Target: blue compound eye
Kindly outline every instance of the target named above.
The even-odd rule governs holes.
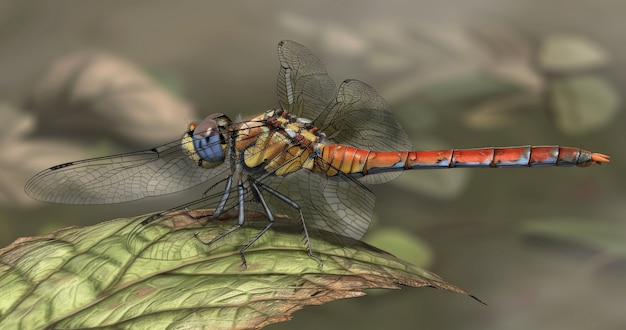
[[[208,162],[220,162],[224,160],[225,156],[222,146],[220,133],[218,125],[215,119],[216,114],[207,117],[194,128],[193,135],[193,143],[195,152],[204,160]]]

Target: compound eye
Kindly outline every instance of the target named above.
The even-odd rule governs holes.
[[[224,160],[225,156],[222,146],[222,138],[220,134],[218,124],[213,115],[207,117],[194,128],[192,139],[193,147],[196,154],[210,166],[220,163]],[[190,125],[191,128],[194,125]]]
[[[210,116],[208,116],[201,122],[194,127],[194,124],[190,125],[190,129],[193,127],[193,131],[194,136],[205,137],[218,133],[218,125],[216,121]]]

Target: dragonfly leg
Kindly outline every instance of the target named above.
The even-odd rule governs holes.
[[[245,220],[244,197],[244,191],[243,182],[240,178],[237,185],[239,209],[239,216],[237,225],[222,233],[212,239],[208,241],[202,240],[199,236],[199,232],[194,233],[194,237],[200,242],[206,245],[210,245],[222,239],[243,226]],[[232,175],[228,180],[226,191],[222,197],[220,204],[214,213],[214,217],[220,216],[216,214],[219,208],[220,214],[223,210],[225,204],[228,197],[232,180]],[[244,256],[240,251],[242,259],[242,265],[246,268],[246,261]]]
[[[220,183],[227,180],[227,186],[221,199],[219,204],[213,213],[213,215],[215,218],[219,217],[224,210],[225,205],[228,199],[230,193],[230,189],[232,185],[232,175],[227,178],[220,181],[209,188],[204,192],[204,196],[206,196],[208,192]],[[197,201],[192,201],[194,202],[187,203],[170,210],[156,213],[145,219],[138,224],[141,226],[146,225],[151,223],[174,211],[178,210],[182,210],[187,213],[190,209],[190,206],[197,203]]]
[[[275,219],[271,210],[267,204],[260,191],[257,185],[254,181],[251,181],[251,185],[260,202],[261,203],[268,218],[269,222],[266,227],[259,232],[251,239],[240,249],[240,255],[242,260],[242,264],[245,268],[247,265],[245,255],[245,251],[249,248],[262,236],[269,230],[274,223]]]
[[[203,244],[208,245],[210,245],[223,238],[241,227],[243,225],[238,224],[237,225],[226,231],[220,234],[209,241],[205,241],[200,238],[199,236],[199,232],[194,232],[194,236],[197,240]]]
[[[241,178],[239,178],[238,183],[238,198],[239,214],[238,223],[240,226],[243,225],[245,218],[244,189],[243,182]]]
[[[228,176],[226,186],[223,194],[218,205],[215,209],[213,215],[214,219],[215,218],[219,217],[224,210],[225,205],[229,197],[231,188],[232,186],[232,174]]]
[[[286,203],[299,212],[299,215],[303,229],[308,253],[310,257],[317,261],[320,268],[323,266],[323,262],[321,258],[315,255],[312,250],[310,239],[301,208],[298,204],[286,196],[274,189],[268,186],[261,183],[257,183],[260,188],[264,190],[278,198],[282,201]]]
[[[245,256],[245,251],[249,248],[263,235],[269,230],[274,223],[275,222],[269,222],[267,226],[262,230],[259,232],[243,246],[240,250],[240,254],[242,261],[242,265],[244,268],[247,267],[247,262]]]
[[[146,225],[157,220],[161,218],[164,214],[163,212],[160,212],[155,214],[145,219],[138,224],[141,226]]]
[[[251,185],[253,188],[257,197],[262,205],[267,216],[269,221],[273,223],[275,219],[274,216],[262,195],[260,190],[256,182],[252,181],[251,180]]]

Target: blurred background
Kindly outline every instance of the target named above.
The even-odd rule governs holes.
[[[199,195],[195,192],[124,204],[97,206],[50,205],[31,200],[23,192],[24,183],[34,174],[53,165],[79,159],[148,148],[179,138],[189,122],[218,111],[232,116],[257,113],[276,107],[277,43],[283,39],[297,40],[320,57],[337,83],[352,77],[374,86],[391,104],[417,149],[460,148],[536,144],[575,146],[613,156],[611,164],[593,168],[493,169],[462,169],[412,172],[391,183],[372,187],[378,198],[370,242],[430,270],[486,301],[486,307],[467,297],[430,289],[407,288],[309,307],[295,313],[291,322],[270,325],[267,329],[341,329],[345,328],[444,329],[622,329],[626,328],[626,237],[623,141],[625,137],[622,92],[626,86],[626,49],[623,32],[623,1],[509,0],[421,1],[233,1],[220,4],[196,1],[4,1],[0,2],[0,240],[4,246],[19,237],[41,234],[66,226],[91,224],[117,217],[132,216],[174,206]]]

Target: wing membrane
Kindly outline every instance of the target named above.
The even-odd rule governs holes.
[[[49,202],[71,204],[106,204],[123,202],[172,193],[187,189],[199,184],[217,175],[228,167],[226,163],[211,169],[200,168],[183,151],[179,140],[152,149],[136,152],[72,162],[56,166],[41,172],[29,180],[25,188],[26,193],[36,199]]]
[[[313,119],[316,126],[329,137],[331,142],[350,145],[360,148],[375,151],[407,151],[411,149],[411,144],[406,133],[391,111],[390,106],[370,85],[357,80],[347,80],[342,83],[337,91],[322,62],[305,47],[292,41],[279,42],[279,57],[281,64],[278,82],[278,94],[282,107],[298,115]],[[358,239],[363,236],[371,221],[375,200],[373,193],[359,182],[345,175],[334,178],[322,177],[304,170],[300,170],[283,178],[273,178],[268,184],[299,204],[302,209],[307,224]],[[396,178],[401,172],[392,172],[365,176],[358,181],[369,183],[381,183]],[[272,204],[280,212],[295,215],[288,205],[275,200]]]
[[[335,102],[326,109],[318,119],[323,123],[319,128],[336,142],[374,151],[392,151],[399,150],[403,151],[410,150],[411,144],[406,133],[392,112],[389,105],[377,92],[374,88],[361,81],[352,79],[344,81],[339,88]]]
[[[315,120],[331,101],[335,98],[336,92],[336,86],[334,81],[328,75],[326,69],[320,60],[305,47],[298,43],[286,40],[280,42],[278,46],[278,53],[280,64],[280,69],[278,79],[277,93],[281,107],[297,116]]]

